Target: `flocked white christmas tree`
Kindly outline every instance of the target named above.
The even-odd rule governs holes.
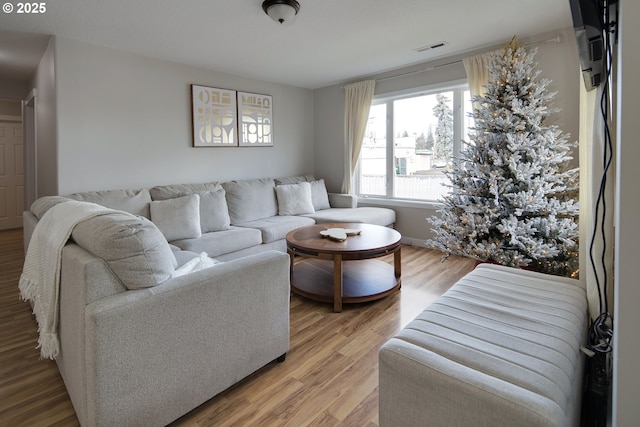
[[[489,70],[490,78],[483,96],[473,97],[475,126],[463,148],[460,158],[454,159],[452,171],[447,172],[451,190],[444,198],[440,214],[426,219],[434,226],[435,237],[426,243],[445,252],[509,266],[524,267],[553,274],[569,276],[577,274],[578,258],[578,236],[577,169],[568,169],[572,145],[555,125],[547,123],[550,113],[556,111],[549,107],[554,94],[546,90],[550,80],[538,79],[540,72],[535,70],[534,50],[528,52],[514,38],[511,43],[493,56]]]

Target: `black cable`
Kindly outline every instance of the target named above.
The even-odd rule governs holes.
[[[606,230],[606,200],[605,193],[607,182],[607,175],[613,159],[613,148],[608,121],[609,103],[609,86],[611,74],[612,53],[610,35],[609,1],[605,0],[597,6],[601,9],[600,15],[602,27],[604,31],[605,75],[604,84],[600,102],[601,113],[604,123],[603,170],[595,208],[594,227],[590,244],[589,255],[595,278],[599,301],[599,314],[592,322],[589,329],[589,343],[592,350],[602,353],[607,353],[612,351],[611,341],[613,336],[613,319],[609,311],[607,291],[609,279],[606,264],[606,251],[607,247]],[[600,233],[602,240],[602,249],[600,261],[602,266],[603,279],[602,286],[594,258],[593,251],[598,230],[598,224],[600,205],[602,205],[602,218],[600,222]]]

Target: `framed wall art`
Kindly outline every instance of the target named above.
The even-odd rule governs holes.
[[[272,96],[238,91],[237,94],[238,119],[238,130],[239,146],[273,146],[273,129],[272,106]]]
[[[236,91],[195,85],[191,85],[192,93],[193,147],[213,147],[238,146],[237,131],[237,104]]]

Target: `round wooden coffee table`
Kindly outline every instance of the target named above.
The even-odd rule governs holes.
[[[355,223],[330,223],[302,227],[287,233],[287,251],[291,258],[291,288],[294,293],[319,301],[333,302],[335,312],[342,312],[342,303],[353,303],[369,301],[382,298],[401,287],[401,256],[400,245],[401,235],[394,229],[375,225]],[[323,236],[319,233],[330,228],[357,229],[361,234],[347,237],[345,241],[336,241]],[[394,266],[374,258],[394,253]],[[296,264],[294,269],[294,255],[310,258]]]

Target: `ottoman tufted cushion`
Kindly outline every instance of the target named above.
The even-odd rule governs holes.
[[[428,424],[436,426],[481,425],[512,425],[561,426],[578,425],[580,414],[581,388],[584,358],[579,348],[585,341],[588,322],[586,294],[581,284],[576,280],[489,264],[482,264],[460,280],[383,346],[380,351],[380,426],[418,425],[428,419]]]

